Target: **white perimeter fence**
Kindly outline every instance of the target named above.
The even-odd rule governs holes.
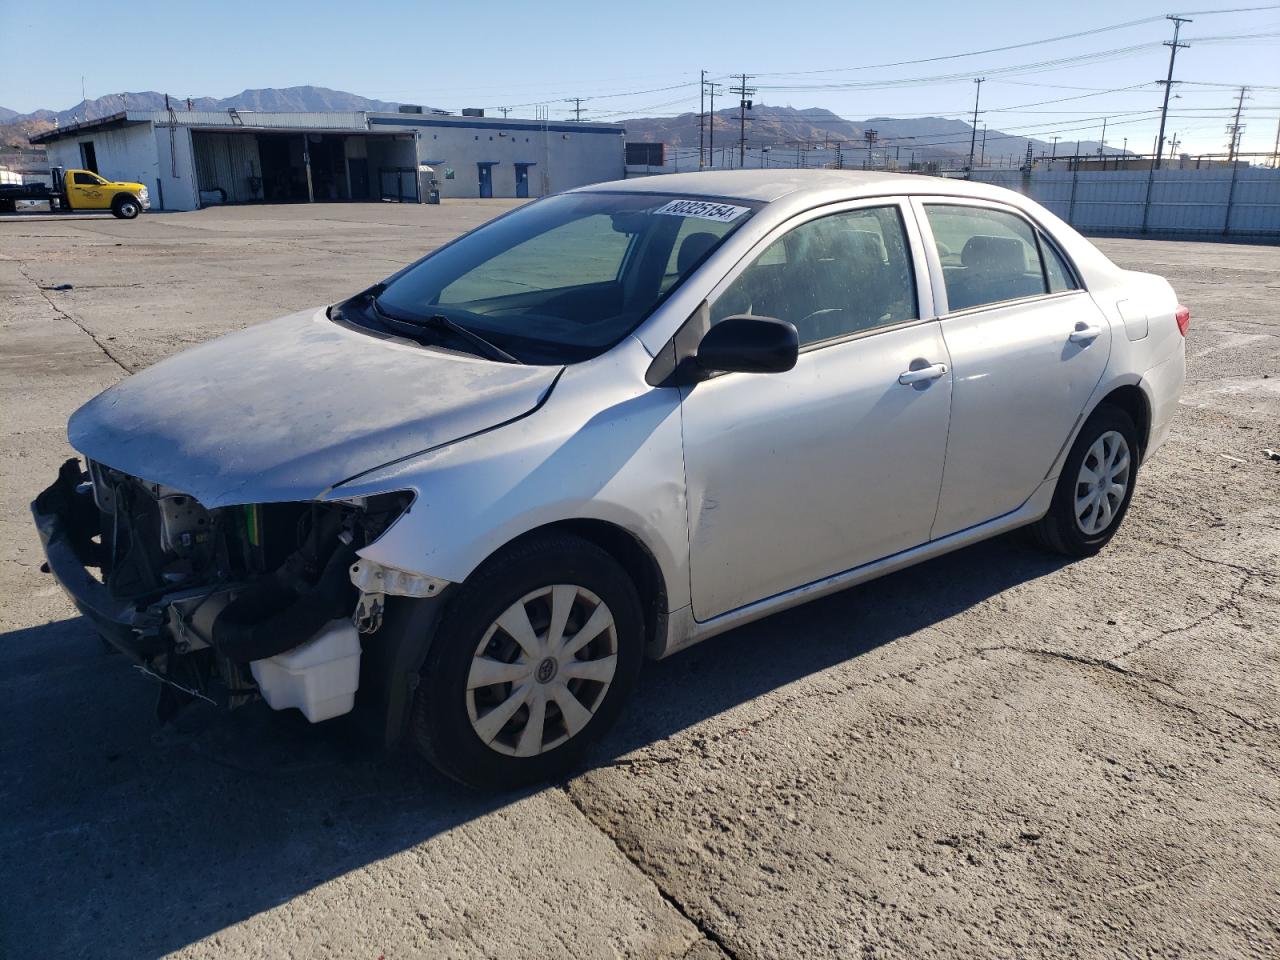
[[[1012,189],[1032,198],[1081,231],[1092,233],[1214,235],[1226,237],[1280,240],[1280,170],[1236,164],[1197,169],[1103,170],[1034,169],[1030,171],[977,169],[972,174],[972,179]]]

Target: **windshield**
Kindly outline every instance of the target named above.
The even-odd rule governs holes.
[[[448,346],[469,349],[466,337],[448,337],[448,326],[456,324],[500,349],[488,352],[493,360],[506,353],[524,363],[558,364],[588,359],[606,350],[636,328],[721,242],[750,217],[759,204],[654,194],[588,192],[554,196],[528,205],[465,236],[418,262],[366,297],[368,309],[343,308],[350,321],[403,333],[410,328],[418,340],[448,338]]]

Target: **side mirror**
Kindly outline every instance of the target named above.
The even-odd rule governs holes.
[[[796,327],[792,323],[772,318],[741,315],[729,317],[710,327],[698,345],[695,356],[698,367],[709,373],[720,372],[776,373],[791,370],[797,362],[799,345]]]

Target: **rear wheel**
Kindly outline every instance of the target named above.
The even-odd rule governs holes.
[[[138,200],[131,196],[118,196],[114,201],[112,207],[112,212],[117,218],[126,219],[132,219],[137,217],[141,211],[141,206]]]
[[[620,566],[599,547],[571,536],[551,536],[521,543],[490,561],[462,586],[433,642],[413,704],[412,737],[420,752],[447,775],[472,786],[506,788],[564,775],[615,718],[635,682],[642,658],[643,620],[636,589]]]
[[[1032,527],[1033,533],[1042,545],[1057,552],[1075,556],[1090,556],[1107,544],[1122,522],[1132,496],[1137,471],[1139,447],[1136,429],[1130,417],[1119,408],[1104,404],[1097,409],[1082,428],[1066,459],[1048,513]]]

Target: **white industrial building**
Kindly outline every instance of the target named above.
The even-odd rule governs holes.
[[[147,184],[154,209],[187,210],[223,203],[379,201],[426,202],[433,177],[443,197],[533,197],[624,176],[624,130],[621,124],[494,118],[411,113],[274,113],[238,111],[126,111],[101,119],[58,128],[31,139],[46,146],[51,166],[90,169],[109,179]]]

